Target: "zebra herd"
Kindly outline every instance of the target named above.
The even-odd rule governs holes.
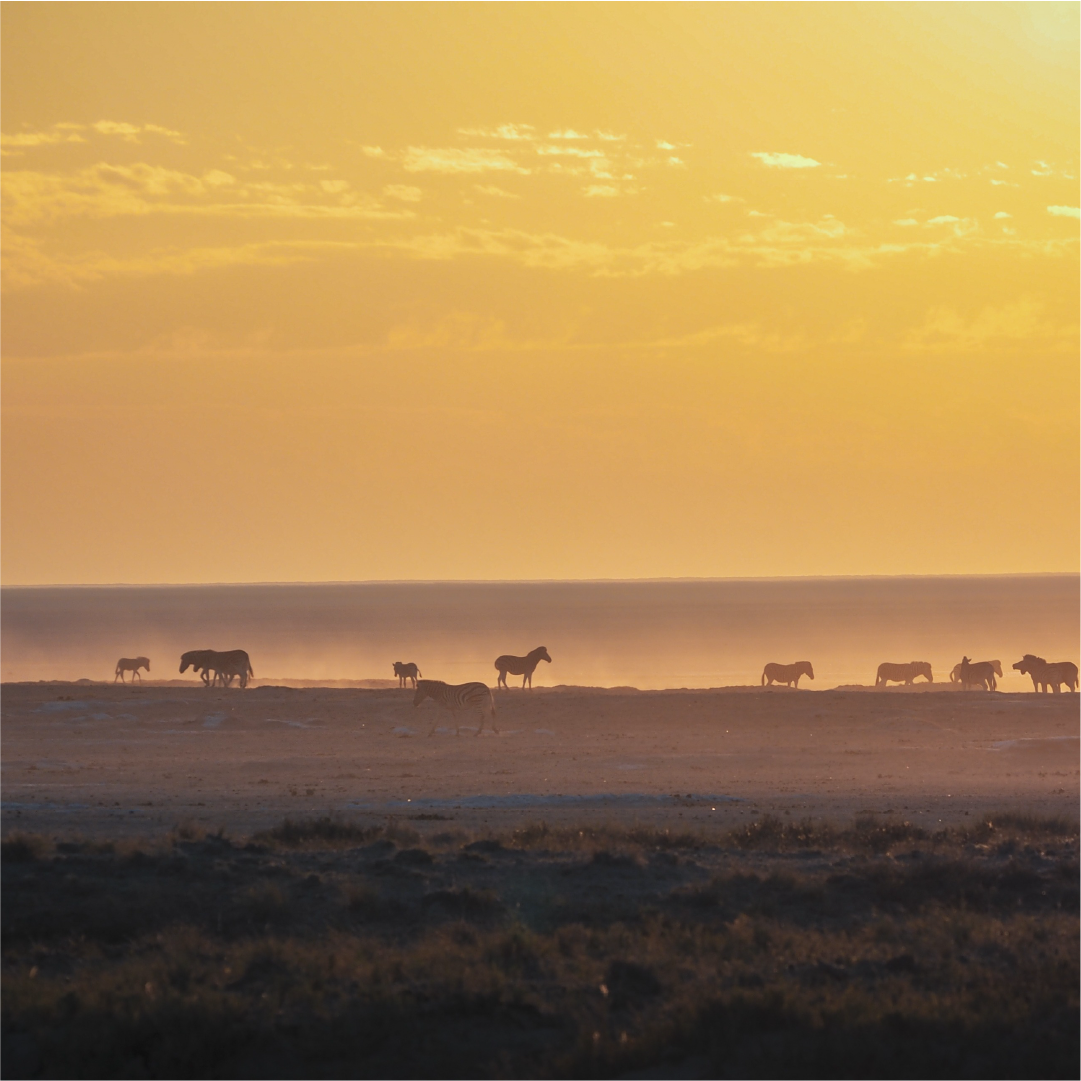
[[[405,688],[411,683],[415,692],[414,707],[429,697],[456,715],[460,712],[477,710],[483,717],[490,715],[494,731],[495,706],[490,687],[479,681],[452,686],[440,680],[424,680],[416,663],[395,661],[392,668],[399,681],[399,688]],[[248,654],[243,649],[223,652],[205,649],[186,652],[181,657],[180,674],[190,667],[199,674],[205,686],[231,686],[235,678],[243,689],[254,674]],[[1011,666],[1020,673],[1029,675],[1036,693],[1058,693],[1062,685],[1072,692],[1078,691],[1078,666],[1072,662],[1049,662],[1030,653]],[[974,686],[993,692],[1003,674],[1000,660],[973,662],[966,655],[951,671],[950,680],[966,690]],[[546,647],[540,645],[525,656],[501,655],[493,664],[498,672],[497,687],[507,688],[507,674],[522,675],[522,688],[532,688],[532,675],[541,660],[552,663]],[[890,681],[912,685],[918,675],[933,684],[931,665],[924,660],[905,663],[882,662],[877,669],[875,687],[886,687]],[[797,688],[801,676],[815,679],[810,661],[799,661],[792,664],[768,663],[762,671],[761,686],[777,684]],[[115,669],[114,683],[130,671],[133,683],[142,667],[150,672],[150,659],[141,656],[136,658],[120,658]]]
[[[484,683],[475,681],[452,686],[443,681],[423,679],[416,663],[395,661],[393,665],[394,674],[399,678],[399,688],[406,687],[411,680],[415,692],[413,702],[414,708],[429,698],[452,713],[457,735],[460,735],[459,712],[476,712],[480,718],[480,725],[474,735],[480,736],[486,716],[490,718],[492,730],[498,733],[495,723],[495,705],[491,689]],[[551,658],[545,646],[539,646],[524,657],[503,654],[493,663],[498,673],[497,686],[507,687],[506,674],[523,675],[522,688],[532,688],[532,675],[541,660],[551,663]],[[434,734],[438,723],[434,721],[429,736]]]

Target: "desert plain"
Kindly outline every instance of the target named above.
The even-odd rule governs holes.
[[[3,694],[4,827],[113,837],[158,832],[185,820],[236,834],[265,829],[289,815],[340,814],[370,821],[436,811],[466,827],[512,828],[538,818],[560,822],[583,814],[622,823],[729,825],[760,814],[846,819],[861,813],[894,815],[934,827],[993,810],[1075,815],[1079,796],[1078,696],[963,692],[946,683],[920,688],[808,690],[741,688],[639,692],[633,689],[545,688],[496,692],[498,734],[464,713],[456,736],[450,714],[429,701],[414,709],[409,690],[257,687],[244,691],[188,685],[5,684]]]

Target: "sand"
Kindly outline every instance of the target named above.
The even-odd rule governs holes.
[[[1079,794],[1078,697],[957,691],[734,689],[648,692],[578,688],[503,691],[496,696],[499,732],[475,736],[476,719],[464,716],[461,737],[449,727],[450,716],[429,701],[414,710],[411,691],[264,687],[207,691],[201,685],[4,684],[2,705],[3,828],[91,836],[153,835],[187,821],[240,836],[293,817],[335,814],[373,822],[397,815],[423,823],[453,820],[467,828],[507,828],[529,820],[731,825],[767,814],[847,820],[863,812],[889,814],[933,827],[1004,808],[1076,817]]]

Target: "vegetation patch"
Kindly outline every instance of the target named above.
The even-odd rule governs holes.
[[[1075,823],[990,815],[967,829],[927,833],[897,821],[865,817],[844,826],[764,820],[745,829],[673,838],[661,831],[595,826],[557,830],[540,825],[502,835],[425,837],[410,828],[362,826],[330,818],[288,822],[250,842],[217,835],[172,835],[141,846],[94,846],[82,841],[9,834],[4,845],[2,1050],[4,1076],[518,1076],[881,1076],[1077,1077],[1078,1070],[1078,841]]]

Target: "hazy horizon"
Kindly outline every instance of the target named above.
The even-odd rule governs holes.
[[[455,683],[476,679],[495,684],[492,662],[499,653],[523,655],[536,645],[547,645],[554,663],[541,665],[533,678],[538,686],[566,684],[660,688],[756,684],[766,661],[812,660],[817,678],[809,688],[871,682],[880,661],[930,660],[937,681],[945,681],[962,654],[1005,662],[1003,689],[1024,690],[1028,682],[1007,667],[1027,651],[1071,660],[1079,651],[1078,604],[1081,575],[974,576],[865,577],[561,582],[394,582],[2,587],[0,621],[4,645],[0,674],[4,680],[110,678],[118,656],[148,655],[152,662],[151,678],[176,678],[179,654],[194,648],[248,649],[258,678],[333,679],[391,678],[391,661],[417,661],[425,676]]]

